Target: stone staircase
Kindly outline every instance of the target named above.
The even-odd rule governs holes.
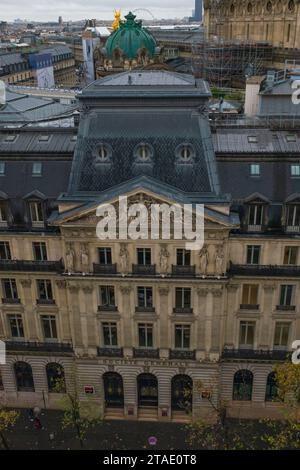
[[[138,420],[141,421],[157,421],[158,419],[158,411],[156,407],[140,407],[138,411]]]

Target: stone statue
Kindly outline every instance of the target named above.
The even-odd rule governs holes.
[[[215,260],[215,271],[217,275],[224,274],[224,255],[223,248],[221,247],[219,247],[216,253]]]
[[[124,243],[121,244],[120,252],[119,257],[120,255],[121,274],[126,274],[128,271],[129,254],[128,252],[127,245]]]
[[[87,246],[84,244],[81,245],[80,258],[81,262],[82,272],[88,272],[89,270],[89,256]]]
[[[200,273],[202,274],[206,274],[207,272],[208,265],[209,261],[209,257],[208,250],[206,246],[205,245],[199,253],[199,263]]]
[[[162,273],[167,273],[168,269],[168,259],[170,255],[165,245],[161,245],[160,258],[160,269]]]
[[[69,272],[74,272],[75,268],[75,253],[73,249],[71,244],[69,244],[67,248],[66,256],[67,268]]]

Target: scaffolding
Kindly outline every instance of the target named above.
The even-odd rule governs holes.
[[[266,42],[240,41],[235,40],[227,41],[215,38],[214,40],[207,40],[199,42],[194,42],[192,46],[192,66],[193,72],[196,77],[205,79],[212,85],[221,88],[244,88],[246,79],[251,76],[265,74],[267,69],[272,63],[272,45]]]

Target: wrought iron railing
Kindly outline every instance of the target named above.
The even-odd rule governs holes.
[[[93,270],[94,274],[109,275],[113,275],[117,274],[117,265],[115,264],[100,264],[94,263],[93,266]]]
[[[170,350],[169,353],[169,359],[176,359],[191,360],[195,360],[196,356],[196,352],[193,350]]]
[[[174,308],[173,309],[173,313],[178,314],[193,314],[193,308],[189,307],[176,307]]]
[[[69,353],[73,352],[73,347],[71,343],[67,343],[45,342],[45,343],[25,341],[5,341],[7,351],[20,351],[24,352],[28,351],[33,352],[54,352]]]
[[[132,273],[135,275],[141,275],[152,276],[156,274],[156,265],[141,265],[133,264],[132,267]]]
[[[300,275],[300,266],[280,265],[248,265],[250,264],[241,265],[231,264],[229,270],[229,274],[234,275],[257,276],[263,276],[270,277],[268,276],[292,277]]]
[[[0,271],[9,271],[32,272],[53,272],[62,273],[64,270],[63,260],[57,261],[48,261],[14,260],[0,260]]]
[[[172,275],[175,276],[191,277],[195,276],[196,272],[195,265],[187,266],[172,265]]]
[[[236,359],[259,360],[266,360],[283,361],[289,358],[290,354],[287,350],[266,350],[244,349],[238,349],[224,348],[221,358],[224,359]]]
[[[101,356],[106,357],[123,357],[123,349],[121,348],[112,348],[109,347],[105,348],[97,348],[97,355],[101,357]]]
[[[148,349],[138,348],[134,348],[133,351],[133,356],[136,358],[159,358],[159,349]]]

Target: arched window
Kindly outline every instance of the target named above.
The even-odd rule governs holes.
[[[65,381],[64,369],[63,368],[60,364],[56,363],[48,363],[46,366],[46,370],[48,386],[48,391],[54,393],[65,393],[66,390]]]
[[[138,403],[140,407],[158,407],[158,383],[157,379],[154,375],[150,374],[142,374],[137,377],[138,399]]]
[[[295,4],[294,0],[290,0],[288,4],[288,8],[289,12],[293,13],[295,9]]]
[[[25,362],[16,362],[14,365],[15,376],[16,380],[17,390],[20,392],[34,392],[34,384],[32,370],[31,365]]]
[[[104,390],[105,398],[105,404],[107,408],[123,408],[124,404],[123,380],[121,375],[117,373],[113,372],[108,372],[103,375]]]
[[[234,377],[233,386],[233,400],[242,401],[251,401],[252,397],[253,375],[251,371],[247,370],[240,370],[235,373]]]
[[[195,150],[193,145],[188,143],[184,143],[180,145],[179,145],[176,150],[176,155],[178,162],[183,164],[186,163],[193,163],[193,160],[195,156]]]
[[[247,6],[247,12],[250,14],[252,14],[253,6],[252,8],[252,4],[250,1]]]
[[[271,1],[268,1],[267,6],[266,4],[266,9],[269,14],[271,14],[273,9],[273,6]]]
[[[135,148],[134,153],[136,161],[140,162],[142,163],[151,161],[153,157],[154,152],[153,148],[150,144],[146,143],[139,143]]]
[[[172,410],[180,410],[188,412],[192,411],[193,387],[193,381],[189,376],[185,375],[178,375],[173,377],[171,385],[172,401]]]
[[[277,398],[278,394],[278,389],[276,380],[276,376],[275,372],[271,372],[268,376],[267,378],[266,389],[265,401],[273,401]]]

